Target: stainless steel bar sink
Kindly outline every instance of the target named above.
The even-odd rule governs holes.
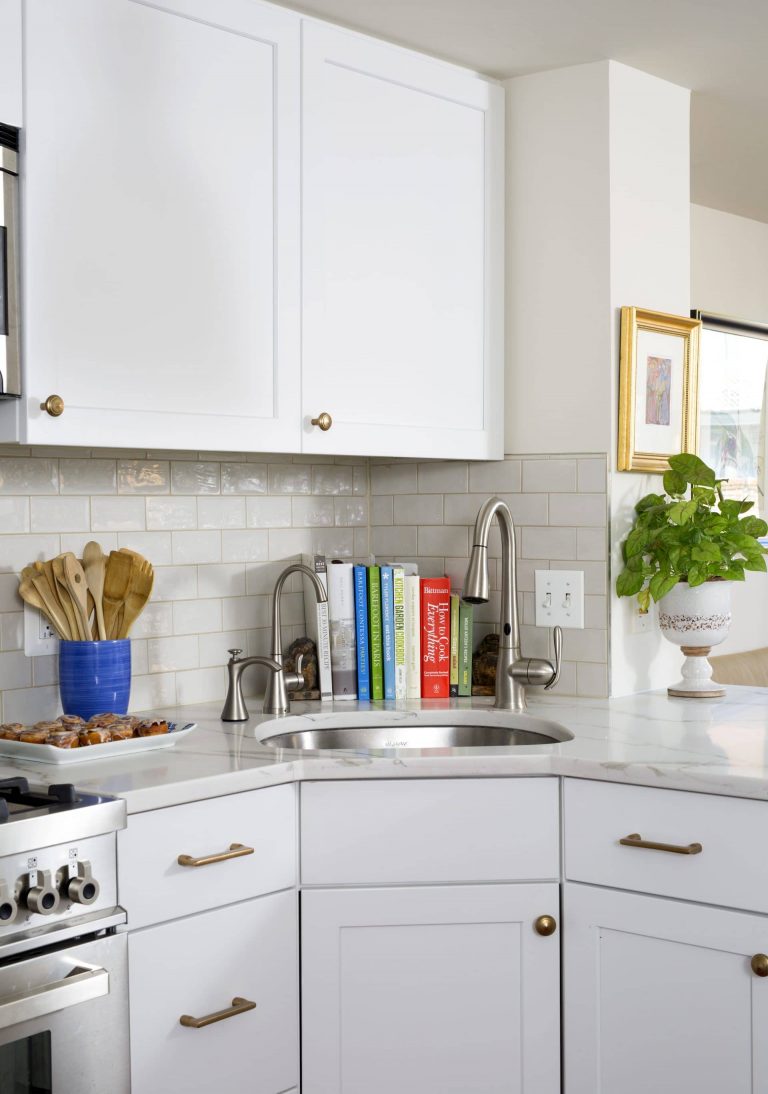
[[[549,746],[573,739],[573,734],[560,724],[526,714],[514,714],[504,718],[501,724],[432,724],[413,721],[382,725],[320,727],[294,730],[275,734],[262,739],[263,745],[277,748],[323,750],[329,749],[360,750],[430,749],[525,746]]]

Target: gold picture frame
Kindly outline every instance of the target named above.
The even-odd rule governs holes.
[[[621,307],[621,326],[618,446],[618,471],[662,473],[669,469],[668,458],[679,452],[697,453],[698,445],[698,380],[700,320],[633,307]]]

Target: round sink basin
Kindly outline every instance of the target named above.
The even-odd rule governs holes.
[[[264,738],[260,743],[275,748],[320,750],[331,749],[359,750],[434,749],[477,747],[546,746],[573,739],[573,734],[558,723],[523,714],[510,716],[504,719],[504,724],[433,724],[412,722],[408,724],[322,727],[278,733]]]

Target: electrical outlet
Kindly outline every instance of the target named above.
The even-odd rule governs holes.
[[[27,656],[31,657],[55,654],[58,650],[59,640],[53,627],[45,616],[35,608],[25,602],[24,607],[24,649]]]
[[[536,626],[543,627],[551,627],[558,625],[564,628],[584,629],[584,571],[546,570],[535,570],[535,604]]]

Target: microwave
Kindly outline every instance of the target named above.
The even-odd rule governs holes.
[[[21,394],[21,353],[19,287],[19,186],[18,169],[19,129],[0,123],[0,398],[18,398]]]

